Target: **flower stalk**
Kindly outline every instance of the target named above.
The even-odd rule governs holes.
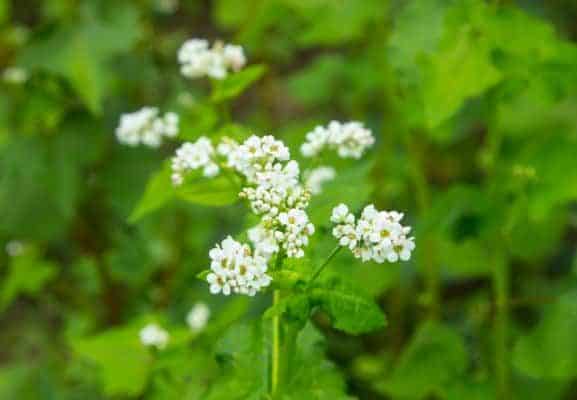
[[[342,246],[338,245],[332,251],[325,261],[316,269],[311,278],[309,281],[308,286],[310,288],[314,282],[322,272],[324,269],[332,260],[338,253],[341,250]]]
[[[281,362],[281,320],[280,315],[275,315],[272,319],[272,338],[271,361],[270,392],[271,396],[274,400],[278,394],[281,372],[280,364]],[[279,290],[273,290],[273,307],[277,305],[280,301],[280,297],[281,295]]]

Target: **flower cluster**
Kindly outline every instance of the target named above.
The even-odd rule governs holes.
[[[245,294],[253,297],[261,288],[266,287],[270,284],[271,278],[267,273],[267,260],[258,254],[253,254],[249,246],[236,241],[229,236],[209,252],[211,260],[211,272],[207,275],[207,280],[210,285],[210,292],[214,294],[220,293],[227,295],[234,293]]]
[[[403,214],[395,211],[378,211],[372,204],[365,207],[360,218],[355,222],[355,217],[343,203],[333,209],[331,221],[336,224],[332,234],[339,240],[339,244],[350,249],[356,258],[360,258],[364,261],[373,260],[379,263],[386,261],[393,262],[400,260],[406,261],[410,259],[411,253],[415,247],[414,238],[407,236],[412,228],[401,225]]]
[[[336,173],[334,168],[326,166],[322,166],[317,168],[310,170],[305,173],[305,186],[310,190],[311,194],[316,195],[322,193],[322,186],[327,182],[331,181],[336,177]]]
[[[194,143],[187,142],[183,144],[176,150],[176,154],[172,159],[172,183],[177,186],[182,184],[184,180],[184,174],[188,171],[194,170],[202,168],[204,177],[213,177],[218,174],[220,169],[218,165],[214,160],[215,152],[214,148],[210,140],[205,137],[201,137]]]
[[[308,237],[314,233],[314,227],[304,209],[309,205],[310,193],[299,183],[300,169],[298,163],[290,158],[290,153],[287,147],[280,141],[271,136],[258,137],[253,135],[242,144],[230,151],[228,159],[231,166],[245,176],[249,185],[242,190],[240,196],[249,200],[252,211],[256,214],[262,216],[261,223],[253,229],[249,237],[253,242],[258,252],[267,258],[276,252],[282,249],[287,256],[298,258],[304,255],[304,248],[308,243]]]
[[[7,83],[16,85],[25,83],[29,78],[29,72],[25,69],[20,67],[12,66],[13,67],[8,67],[3,70],[1,76],[3,81]]]
[[[306,135],[306,142],[301,145],[301,154],[306,157],[312,157],[317,155],[326,148],[337,151],[338,157],[359,159],[367,149],[373,145],[375,140],[370,130],[366,129],[361,122],[351,122],[343,123],[336,121],[331,121],[326,127],[322,126],[318,126]]]
[[[181,65],[181,72],[185,77],[192,78],[196,78],[206,76],[219,80],[225,78],[230,70],[234,71],[238,71],[246,64],[246,60],[242,46],[224,44],[219,41],[215,42],[210,49],[208,40],[200,39],[190,39],[185,42],[178,51],[178,60]]]
[[[16,240],[11,240],[6,244],[5,249],[7,254],[11,257],[15,257],[20,255],[24,253],[25,248],[24,244],[20,241]]]
[[[159,110],[155,107],[144,107],[136,112],[124,114],[121,116],[119,125],[116,130],[116,135],[119,142],[131,146],[135,146],[141,143],[150,147],[158,147],[162,144],[163,138],[170,138],[175,137],[178,133],[178,124],[179,120],[178,115],[172,112],[168,112],[162,116],[159,115]]]
[[[205,303],[199,302],[193,306],[189,312],[186,317],[186,321],[191,331],[196,332],[203,330],[207,323],[209,319],[210,315],[210,309]]]
[[[142,344],[148,347],[154,347],[160,350],[164,349],[168,343],[169,339],[169,335],[168,332],[158,325],[154,323],[151,323],[142,328],[139,334],[140,340]]]

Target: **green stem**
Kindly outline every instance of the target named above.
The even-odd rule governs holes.
[[[441,298],[440,293],[440,281],[439,270],[435,255],[435,245],[434,240],[430,234],[423,235],[421,242],[424,250],[424,255],[423,259],[425,274],[425,299],[429,314],[429,318],[434,320],[439,318]],[[431,201],[431,190],[425,173],[426,169],[421,156],[422,151],[418,147],[418,142],[413,138],[416,132],[407,132],[405,135],[405,145],[411,159],[413,185],[415,189],[418,209],[421,216],[425,215],[428,211]]]
[[[333,249],[333,250],[328,257],[317,269],[313,274],[311,278],[308,283],[309,288],[312,284],[318,277],[324,269],[336,255],[340,250],[343,246],[338,246]]]
[[[493,278],[493,287],[494,291],[496,308],[495,323],[495,363],[497,394],[496,398],[502,400],[510,398],[509,387],[509,361],[508,338],[509,334],[508,330],[509,310],[509,272],[507,264],[502,259],[494,261]]]
[[[277,397],[280,378],[280,367],[281,359],[280,361],[281,341],[281,323],[280,316],[277,315],[272,318],[272,338],[271,361],[271,378],[270,376],[271,387],[270,394],[273,399]],[[280,291],[276,289],[273,293],[273,307],[277,305],[280,301]]]

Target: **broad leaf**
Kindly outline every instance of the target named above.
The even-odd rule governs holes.
[[[42,69],[66,78],[88,108],[95,113],[101,113],[101,104],[105,91],[109,86],[110,68],[113,57],[131,48],[138,38],[140,34],[137,21],[138,16],[133,8],[128,5],[121,5],[112,12],[102,15],[92,6],[83,7],[79,21],[73,24],[63,24],[53,33],[47,36],[36,40],[21,54],[19,63],[28,68],[35,69]]]
[[[529,334],[519,339],[515,346],[513,356],[513,362],[518,371],[530,377],[538,379],[560,380],[573,378],[577,376],[577,345],[574,334],[577,330],[577,291],[572,291],[562,296],[555,304],[545,307],[542,320],[536,328]]]
[[[153,175],[146,187],[144,194],[131,214],[128,220],[132,223],[136,222],[144,216],[160,208],[165,205],[174,198],[176,191],[171,181],[171,172],[170,168],[166,167],[160,171]]]
[[[502,77],[500,72],[493,64],[490,58],[491,49],[488,43],[479,36],[469,27],[463,26],[450,41],[443,46],[440,51],[432,56],[429,67],[425,75],[424,90],[425,117],[428,127],[434,128],[453,116],[463,105],[465,101],[481,94],[500,81]]]
[[[351,334],[358,334],[370,332],[376,330],[385,326],[385,317],[383,313],[375,302],[359,294],[349,286],[335,278],[320,283],[310,291],[310,295],[314,305],[318,305],[320,309],[327,313],[331,320],[332,324],[335,328]]]
[[[263,65],[252,65],[238,72],[232,74],[223,80],[215,82],[214,89],[211,98],[213,102],[221,102],[238,96],[252,84],[258,80],[264,74],[266,69]]]
[[[235,203],[238,199],[238,194],[240,190],[236,182],[223,175],[213,178],[202,178],[191,182],[187,182],[176,190],[176,196],[181,199],[194,204],[210,206],[223,206]]]
[[[16,297],[22,294],[33,296],[39,293],[42,289],[57,273],[57,267],[52,263],[42,259],[36,250],[32,248],[25,248],[23,254],[17,255],[11,258],[8,269],[8,273],[5,278],[0,293],[0,311],[7,307]]]
[[[188,180],[180,186],[176,187],[172,184],[171,177],[171,169],[167,163],[163,169],[152,176],[147,185],[144,194],[131,214],[128,220],[132,223],[136,222],[145,216],[165,206],[177,198],[193,204],[208,206],[223,206],[235,203],[238,199],[239,187],[233,178],[222,174],[214,178],[210,178],[200,177],[192,180]]]
[[[148,349],[140,343],[137,326],[130,326],[111,330],[89,338],[78,339],[72,343],[73,351],[79,356],[89,360],[96,364],[101,378],[104,390],[107,396],[125,395],[132,396],[138,396],[145,388],[151,368],[151,358]]]
[[[419,328],[399,360],[389,379],[380,386],[382,390],[396,398],[423,398],[427,396],[443,393],[447,385],[460,377],[467,367],[467,354],[462,338],[449,327],[435,322],[427,322]]]
[[[8,273],[4,280],[0,293],[0,311],[6,307],[19,295],[24,294],[33,296],[37,295],[48,282],[55,277],[58,268],[52,263],[42,259],[37,250],[29,247],[24,249],[22,254],[11,257]]]

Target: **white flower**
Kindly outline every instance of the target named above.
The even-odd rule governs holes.
[[[171,165],[173,173],[172,178],[173,184],[177,186],[183,183],[185,174],[190,171],[200,169],[202,169],[204,177],[214,177],[219,173],[220,169],[215,161],[215,150],[210,140],[203,136],[194,143],[187,142],[183,144],[176,150],[176,154],[172,159]]]
[[[231,69],[235,71],[239,71],[246,63],[246,58],[242,46],[226,44],[223,49],[223,56],[225,64]]]
[[[119,125],[116,130],[116,135],[119,142],[131,146],[135,146],[142,144],[151,147],[157,147],[161,145],[164,138],[170,138],[175,137],[178,133],[178,127],[179,119],[177,114],[170,112],[166,113],[164,116],[160,116],[157,108],[153,107],[144,107],[141,109],[132,113],[123,114],[120,119]]]
[[[175,13],[178,8],[179,2],[178,0],[156,0],[156,7],[159,12],[167,14],[171,14]]]
[[[344,204],[341,203],[332,210],[331,222],[340,224],[341,223],[354,223],[354,216],[349,211],[348,207]]]
[[[380,263],[387,262],[405,261],[409,260],[415,247],[414,238],[406,236],[410,233],[410,227],[402,226],[400,222],[404,214],[394,211],[379,211],[372,205],[366,206],[356,224],[354,216],[350,214],[346,205],[341,204],[333,209],[331,221],[337,224],[333,229],[333,234],[339,241],[339,245],[347,247],[352,251],[355,257],[360,258],[363,262],[371,260]]]
[[[2,72],[2,80],[7,83],[14,84],[16,85],[25,83],[29,79],[29,74],[27,70],[23,68],[19,67],[12,66],[5,68]]]
[[[165,348],[169,340],[169,336],[168,332],[156,324],[151,323],[142,328],[139,334],[140,340],[143,345],[151,347],[155,347],[160,350]]]
[[[194,332],[198,332],[202,330],[206,325],[210,316],[210,309],[205,303],[199,302],[193,306],[187,315],[186,321],[190,329]]]
[[[300,209],[291,209],[286,212],[283,212],[278,215],[277,222],[281,229],[282,238],[281,243],[282,247],[285,251],[288,257],[301,258],[304,254],[303,247],[308,244],[308,239],[315,231],[313,224],[309,222],[308,216],[304,210]]]
[[[370,130],[366,129],[361,122],[351,122],[343,123],[336,121],[331,121],[326,127],[318,126],[306,135],[306,140],[301,147],[301,152],[303,156],[308,157],[316,156],[326,148],[336,150],[338,155],[342,158],[360,158],[366,150],[374,144],[375,140]]]
[[[205,76],[220,80],[227,76],[229,70],[236,71],[240,70],[246,63],[246,59],[242,47],[228,44],[224,45],[220,42],[215,42],[212,48],[209,48],[209,42],[203,39],[190,39],[185,42],[179,50],[177,55],[178,61],[181,65],[181,72],[185,77],[194,78]]]
[[[7,254],[11,257],[15,257],[21,255],[24,251],[24,246],[22,242],[17,240],[11,240],[6,244],[5,249]]]
[[[247,233],[249,239],[253,244],[255,250],[255,254],[259,255],[263,257],[268,260],[274,254],[278,252],[279,246],[273,230],[267,229],[262,225],[260,224],[248,230]]]
[[[236,241],[229,236],[209,252],[211,260],[211,272],[207,277],[207,281],[210,286],[210,292],[214,294],[220,293],[227,295],[234,293],[242,294],[253,296],[263,288],[270,284],[271,278],[266,274],[267,270],[267,259],[258,254],[253,254],[249,246]]]
[[[310,190],[313,195],[321,194],[323,184],[334,179],[336,175],[334,168],[325,166],[321,166],[312,170],[310,170],[305,173],[306,181],[305,186]]]

